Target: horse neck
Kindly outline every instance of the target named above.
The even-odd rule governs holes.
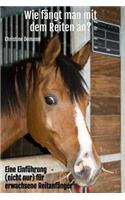
[[[26,117],[24,114],[22,110],[21,109],[19,113],[14,113],[14,114],[10,116],[6,115],[2,115],[1,122],[1,150],[0,148],[1,153],[8,149],[9,147],[19,139],[23,137],[27,132],[27,128]]]
[[[31,66],[30,64],[26,66],[25,86],[26,88],[26,102],[23,102],[20,97],[19,87],[16,80],[16,76],[15,79],[15,84],[17,96],[17,98],[19,106],[18,110],[14,112],[15,111],[10,111],[12,112],[8,115],[7,113],[2,113],[1,120],[1,131],[0,138],[2,142],[1,143],[1,150],[0,148],[1,153],[5,151],[8,148],[15,142],[26,134],[28,133],[27,126],[27,104],[29,95],[32,93],[33,89],[33,77],[30,77],[34,74],[30,75]],[[28,80],[31,79],[30,81]]]

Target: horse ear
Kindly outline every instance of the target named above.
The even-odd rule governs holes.
[[[50,40],[47,46],[47,48],[46,48],[44,53],[43,54],[43,65],[51,65],[55,60],[60,53],[61,51],[61,45],[60,40],[58,35],[56,36]]]
[[[87,62],[89,57],[91,53],[91,48],[90,41],[88,41],[78,52],[74,54],[72,58],[74,62],[75,62],[80,65],[79,71],[80,70],[81,70]]]

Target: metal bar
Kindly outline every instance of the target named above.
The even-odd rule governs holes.
[[[38,22],[40,28],[41,21],[40,12],[41,14],[41,9],[38,10],[39,16]],[[40,39],[41,41],[41,32],[39,28],[38,36]]]
[[[121,192],[125,192],[125,55],[124,51],[125,47],[125,19],[124,21],[125,17],[125,7],[122,7],[121,10],[121,33],[120,37],[121,39],[120,43],[121,49]]]
[[[67,51],[66,44],[67,38],[66,31],[64,31],[63,34],[63,53],[65,56],[67,52],[66,49]],[[66,7],[64,7],[63,11],[65,14],[66,10]],[[64,16],[64,24],[66,24],[66,20]]]
[[[24,14],[22,12],[21,17],[21,35],[22,39],[21,44],[21,55],[20,57],[23,61],[24,57],[24,40],[23,42],[24,34]]]
[[[53,7],[51,5],[50,10],[50,12],[54,13],[53,12]],[[51,30],[50,35],[51,39],[53,36],[53,32]],[[52,23],[54,23],[54,20],[52,19],[49,21]]]
[[[10,35],[11,39],[10,44],[10,63],[13,63],[13,55],[14,57],[13,48],[13,38],[12,40],[13,34],[13,16],[10,16]]]
[[[26,57],[29,58],[29,41],[27,40],[26,43]],[[27,22],[27,26],[26,35],[27,39],[29,38],[29,19],[27,19],[26,24]]]
[[[32,34],[32,58],[34,56],[35,52],[35,31],[33,31]],[[33,19],[32,22],[35,23],[35,19]]]
[[[17,40],[18,36],[18,15],[16,15],[16,53],[15,51],[16,59],[15,57],[16,61],[18,61],[18,38]]]
[[[57,7],[57,11],[59,14],[60,8],[60,7]],[[59,26],[60,19],[59,19],[57,23]],[[59,34],[59,31],[58,32]]]
[[[44,25],[45,23],[47,28],[47,19],[44,19]],[[44,31],[44,37],[47,37],[47,31]],[[44,10],[47,10],[47,7],[45,7]]]
[[[7,64],[9,60],[9,56],[8,47],[8,41],[6,38],[5,43],[5,64]],[[9,37],[8,36],[8,17],[6,17],[5,20],[5,38]]]

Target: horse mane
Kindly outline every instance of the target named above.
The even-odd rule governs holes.
[[[12,110],[13,112],[17,112],[20,107],[18,101],[15,83],[15,76],[16,78],[18,87],[18,91],[20,96],[21,101],[25,104],[27,103],[26,82],[26,69],[28,62],[30,65],[30,70],[28,76],[28,82],[29,87],[32,83],[33,86],[35,86],[36,74],[36,63],[39,62],[40,57],[36,57],[32,58],[26,59],[25,60],[17,62],[4,66],[1,67],[1,109],[2,113],[10,114]],[[69,58],[68,57],[60,54],[56,60],[56,63],[55,68],[56,66],[56,71],[60,70],[61,76],[64,81],[65,86],[66,86],[69,91],[71,99],[73,103],[74,98],[74,96],[77,101],[79,95],[84,95],[86,92],[84,85],[86,85],[85,81],[78,70],[79,66]]]
[[[29,58],[31,59],[26,59],[22,61],[16,62],[12,64],[4,65],[6,66],[1,66],[1,109],[2,113],[10,114],[12,110],[14,113],[16,110],[17,112],[20,107],[18,101],[15,83],[15,76],[16,78],[16,82],[18,86],[18,89],[21,101],[22,101],[25,105],[27,101],[26,86],[26,78],[27,74],[26,71],[26,67],[28,63],[30,64],[30,68],[28,78],[29,76],[28,83],[29,81],[28,85],[35,84],[36,72],[36,65],[37,59],[35,58]]]

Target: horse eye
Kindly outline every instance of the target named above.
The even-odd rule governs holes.
[[[51,105],[56,105],[57,104],[57,100],[56,97],[52,96],[46,96],[45,99],[46,104]]]

